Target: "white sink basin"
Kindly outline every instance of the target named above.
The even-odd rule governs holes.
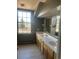
[[[44,42],[53,50],[57,53],[57,43],[58,43],[57,39],[49,35],[45,35],[47,36],[44,36]]]
[[[56,42],[52,41],[49,41],[48,43],[53,46],[57,46]]]

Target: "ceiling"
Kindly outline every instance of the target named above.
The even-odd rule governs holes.
[[[17,0],[17,8],[21,8],[31,10],[36,10],[38,6],[39,2],[45,2],[47,0]],[[21,6],[22,5],[24,6]]]

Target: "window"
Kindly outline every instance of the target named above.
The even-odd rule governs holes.
[[[18,17],[18,33],[31,33],[31,12],[26,11],[18,10],[18,15],[17,13]]]

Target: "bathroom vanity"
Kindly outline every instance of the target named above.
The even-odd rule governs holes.
[[[38,32],[37,34],[36,32],[37,41],[36,39],[37,45],[46,58],[47,59],[57,59],[57,53],[58,55],[57,48],[57,39],[47,34],[42,32]]]

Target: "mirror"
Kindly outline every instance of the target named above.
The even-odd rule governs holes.
[[[44,31],[44,32],[48,33],[48,34],[57,38],[61,37],[60,36],[60,28],[61,24],[60,26],[61,16],[61,15],[60,11],[61,13],[60,8],[60,4],[57,8],[57,14],[52,16],[53,17],[45,17],[44,20],[44,29],[43,27]]]
[[[52,18],[45,18],[44,21],[44,30],[43,28],[44,32],[45,32],[52,36],[54,36],[58,38],[59,37],[60,29],[60,15],[55,15],[57,16],[53,16]]]

